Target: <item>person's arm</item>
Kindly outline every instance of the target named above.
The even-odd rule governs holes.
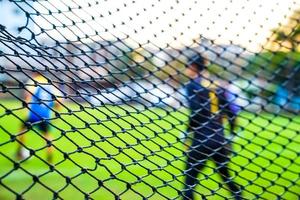
[[[207,102],[208,100],[208,91],[204,88],[198,83],[196,82],[192,82],[188,88],[189,104],[189,105],[191,112],[189,118],[189,125],[187,130],[190,132],[193,132],[195,127],[202,127],[200,126],[204,124],[202,123],[206,123],[210,115],[210,112],[208,108],[206,108],[208,104]]]
[[[195,83],[194,82],[190,82],[187,86],[186,88],[187,92],[187,96],[188,98],[190,111],[188,123],[187,128],[187,132],[192,132],[193,130],[192,126],[193,127],[195,127],[195,123],[196,123],[194,118],[195,118],[193,111],[194,107],[193,107],[195,102],[193,102],[194,100],[193,96],[197,95],[196,90],[197,92],[197,88]]]
[[[60,111],[62,108],[62,104],[64,100],[63,98],[63,94],[61,90],[58,88],[56,87],[58,86],[52,86],[53,88],[54,93],[53,93],[55,97],[54,106],[55,110]]]
[[[33,95],[34,95],[36,87],[34,85],[33,87],[33,82],[34,81],[30,80],[28,81],[27,81],[24,92],[24,99],[27,104],[31,102],[33,100],[31,100]]]
[[[234,101],[235,95],[230,92],[226,90],[225,89],[222,93],[221,101],[223,106],[223,112],[226,116],[228,120],[229,125],[229,129],[231,134],[235,134],[235,130],[237,126],[237,115],[239,110],[237,105],[235,105],[233,101]]]
[[[180,134],[180,138],[183,143],[187,148],[188,144],[188,137],[193,131],[192,126],[192,122],[193,120],[191,114],[192,116],[191,102],[191,98],[193,95],[194,91],[194,87],[192,83],[193,82],[191,82],[187,84],[185,88],[186,92],[186,98],[188,99],[188,103],[189,107],[191,113],[189,115],[188,122],[187,120],[186,127],[187,127],[185,131]]]
[[[230,132],[233,136],[235,134],[235,130],[237,126],[237,114],[236,114],[231,111],[229,113],[228,111],[227,117],[228,115],[228,120],[230,128]]]

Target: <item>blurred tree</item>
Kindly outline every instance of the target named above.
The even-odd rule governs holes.
[[[189,81],[189,79],[185,74],[186,65],[185,64],[183,60],[185,60],[182,58],[177,58],[169,63],[169,68],[172,68],[169,71],[169,77],[173,77],[172,78],[176,83],[177,84],[181,85]]]
[[[282,51],[286,52],[287,51],[291,51],[295,52],[299,49],[300,35],[300,8],[299,10],[295,10],[293,14],[290,17],[287,23],[273,30],[273,33],[264,47],[269,50],[272,51]]]
[[[266,51],[268,52],[263,52],[255,54],[250,60],[246,72],[253,76],[254,75],[260,78],[261,78],[280,83],[283,81],[283,78],[287,77],[287,74],[289,71],[285,73],[282,72],[287,70],[288,66],[292,66],[292,69],[294,69],[298,63],[300,59],[300,52],[288,52],[276,51],[272,52],[270,51]]]
[[[295,94],[299,92],[297,88],[298,88],[300,77],[300,65],[299,67],[300,59],[299,45],[300,41],[300,10],[295,10],[288,20],[286,24],[282,24],[277,28],[273,30],[273,33],[266,44],[264,46],[265,51],[261,53],[256,54],[250,61],[247,67],[247,71],[253,74],[258,77],[274,82],[283,86]]]
[[[110,65],[109,69],[111,69],[112,77],[113,81],[118,83],[119,84],[123,82],[129,82],[133,80],[144,79],[147,75],[151,69],[153,65],[151,65],[151,58],[149,58],[148,52],[141,48],[137,48],[139,49],[131,49],[131,51],[124,51],[122,55],[115,58],[111,61],[110,60]]]
[[[286,24],[280,27],[274,31],[275,38],[274,42],[280,45],[279,50],[287,52],[284,60],[280,64],[282,65],[277,77],[281,77],[280,81],[290,90],[294,90],[294,93],[298,93],[300,91],[295,91],[295,87],[299,85],[300,74],[299,65],[300,58],[299,54],[300,30],[300,10],[295,10],[291,16]]]
[[[148,78],[150,73],[151,72],[155,70],[155,67],[153,63],[152,64],[152,59],[153,55],[143,48],[137,48],[139,49],[134,49],[126,55],[127,59],[127,64],[128,62],[127,69],[128,67],[127,75],[133,79],[141,79]]]
[[[159,69],[155,74],[159,79],[163,80],[172,81],[177,84],[179,84],[179,82],[182,82],[185,77],[184,76],[184,72],[185,66],[178,58],[176,59],[170,60],[170,61],[165,63],[164,66],[160,67]]]

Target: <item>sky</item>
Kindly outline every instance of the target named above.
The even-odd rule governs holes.
[[[33,4],[35,11],[30,11],[33,13],[38,11],[42,14],[38,16],[31,15],[36,23],[33,29],[40,38],[47,40],[48,34],[57,40],[65,40],[66,38],[73,41],[77,40],[77,37],[84,38],[87,34],[90,39],[82,39],[87,41],[96,40],[109,40],[117,38],[123,39],[127,37],[129,42],[144,44],[151,42],[157,46],[164,48],[168,45],[172,47],[179,47],[193,44],[193,40],[202,37],[212,40],[218,44],[232,44],[239,45],[253,52],[260,51],[262,46],[271,34],[271,30],[279,26],[280,22],[284,24],[292,13],[294,9],[300,8],[300,0],[185,0],[73,0],[50,0],[46,1],[38,1]],[[45,33],[39,34],[41,32],[40,28],[46,29]],[[71,24],[73,20],[76,22],[75,26]],[[68,11],[70,6],[72,12]],[[55,30],[52,25],[56,26]]]

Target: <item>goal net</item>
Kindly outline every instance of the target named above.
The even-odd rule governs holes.
[[[300,53],[299,49],[300,33],[300,4],[299,0],[273,1],[243,0],[206,1],[158,0],[143,1],[139,0],[125,1],[89,0],[85,1],[59,0],[26,1],[22,0],[1,0],[0,19],[0,199],[153,199],[298,199],[300,194],[300,138],[299,134],[300,126]]]

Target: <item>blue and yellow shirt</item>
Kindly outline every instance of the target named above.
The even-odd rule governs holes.
[[[230,111],[230,104],[227,100],[225,96],[226,90],[222,88],[218,87],[209,80],[203,80],[199,77],[194,79],[193,79],[188,83],[186,87],[189,105],[191,112],[189,126],[189,128],[192,128],[195,134],[195,138],[199,139],[204,140],[208,138],[212,138],[221,142],[224,138],[223,126],[222,119],[223,115]]]
[[[57,93],[56,89],[53,85],[49,85],[46,79],[42,76],[36,76],[38,77],[34,78],[37,83],[38,84],[34,85],[32,80],[28,85],[27,90],[31,93],[30,98],[27,103],[29,104],[29,121],[34,122],[40,121],[43,120],[49,120],[51,117],[51,112],[54,107],[55,103],[55,97],[54,97]]]

